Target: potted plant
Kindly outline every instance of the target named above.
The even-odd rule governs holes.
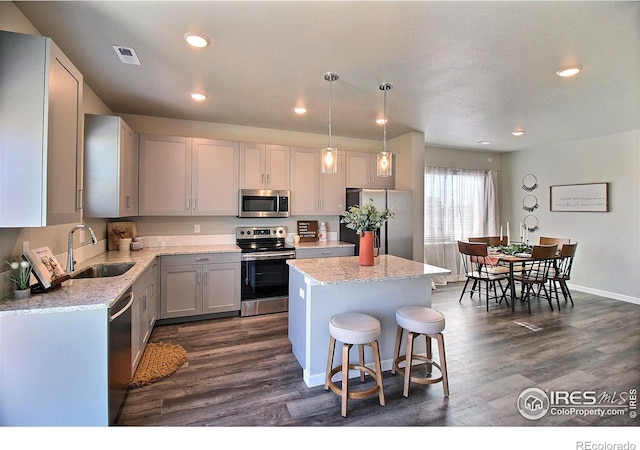
[[[17,262],[19,261],[10,262],[6,261],[15,272],[15,274],[9,278],[16,283],[16,289],[14,293],[15,299],[23,299],[29,297],[30,293],[30,277],[32,269],[32,265],[29,261],[24,260]]]
[[[360,235],[359,256],[359,263],[362,265],[374,265],[374,243],[375,237],[374,232],[385,224],[387,221],[395,216],[395,212],[391,209],[386,209],[380,210],[373,205],[373,199],[370,198],[368,203],[362,206],[356,205],[350,207],[342,213],[343,216],[339,222],[346,224],[346,227],[354,230]],[[379,252],[379,242],[377,247]]]

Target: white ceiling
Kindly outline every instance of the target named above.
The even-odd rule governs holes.
[[[427,145],[499,151],[510,151],[631,130],[640,128],[640,2],[587,1],[495,2],[378,1],[374,2],[278,1],[237,1],[155,2],[77,1],[19,2],[15,4],[41,33],[52,38],[83,73],[87,83],[114,113],[136,114],[326,134],[328,127],[329,83],[324,79],[325,72],[334,72],[341,78],[333,83],[332,135],[382,140],[382,128],[373,122],[383,115],[383,93],[378,86],[384,82],[394,85],[387,93],[388,139],[413,131],[424,131]],[[212,43],[207,49],[191,49],[181,38],[189,30],[208,34]],[[112,45],[133,46],[143,64],[139,66],[121,64]],[[585,67],[577,78],[563,80],[555,75],[556,69],[577,63]],[[187,95],[196,88],[207,92],[207,102],[196,105]],[[298,104],[308,107],[306,116],[296,116],[291,109]],[[527,134],[514,138],[510,132],[520,126]],[[492,141],[492,145],[477,145],[480,140]]]

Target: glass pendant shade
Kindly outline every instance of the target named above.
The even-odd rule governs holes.
[[[392,152],[383,151],[377,154],[377,177],[392,177]]]
[[[386,102],[386,91],[391,89],[393,86],[387,83],[382,83],[378,88],[384,92],[384,98],[383,139],[383,150],[377,156],[377,171],[376,175],[379,177],[392,177],[392,167],[393,163],[392,156],[392,152],[388,152],[386,148],[386,125],[387,121]]]
[[[322,149],[322,174],[335,174],[337,171],[337,148],[333,147],[326,147]]]
[[[332,102],[332,82],[340,78],[336,74],[329,72],[324,75],[325,80],[329,81],[330,87],[329,109],[328,120],[328,145],[322,149],[322,174],[333,174],[337,173],[338,153],[338,149],[332,146],[331,139],[331,124]]]

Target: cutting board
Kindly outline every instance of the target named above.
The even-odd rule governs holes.
[[[109,251],[118,250],[119,246],[119,242],[120,238],[132,238],[137,236],[137,227],[136,222],[107,222],[107,231],[108,249]]]

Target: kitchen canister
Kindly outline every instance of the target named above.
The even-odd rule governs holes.
[[[326,222],[321,222],[318,235],[319,237],[319,242],[326,242],[327,240],[327,229]]]
[[[143,248],[143,238],[135,237],[133,237],[130,246],[131,251],[135,251],[142,250]]]
[[[129,252],[130,250],[132,239],[130,238],[121,238],[119,241],[119,251],[122,252]]]

